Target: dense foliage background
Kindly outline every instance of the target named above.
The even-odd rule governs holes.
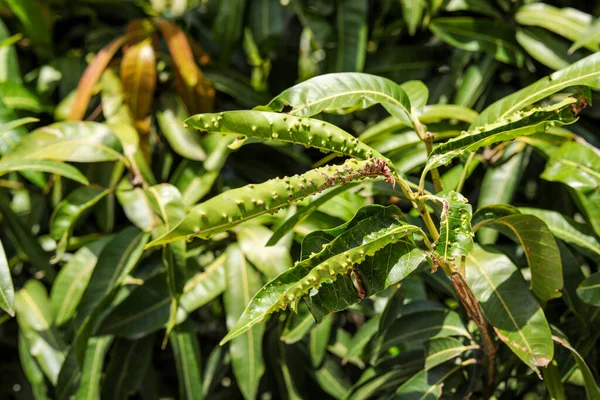
[[[600,398],[598,380],[600,321],[600,145],[596,90],[600,88],[600,4],[592,1],[429,0],[0,0],[0,307],[0,398],[182,398],[195,399],[400,398]],[[393,171],[371,164],[368,179],[341,186],[356,171],[330,167],[308,176],[334,187],[315,197],[290,195],[293,204],[238,225],[230,220],[207,236],[187,225],[170,245],[145,246],[173,229],[195,205],[234,188],[303,173],[320,166],[341,164],[354,146],[346,142],[331,154],[322,154],[311,141],[330,132],[298,120],[305,132],[290,142],[261,140],[261,110],[295,114],[325,121],[332,133],[340,127],[386,158]],[[219,344],[263,285],[330,243],[348,250],[355,225],[371,229],[371,221],[410,231],[415,239],[392,238],[413,251],[409,260],[375,251],[369,270],[344,269],[345,276],[308,300],[282,299],[282,309],[292,304],[295,311],[265,312],[258,324],[223,346]],[[226,194],[192,214],[194,224],[225,212]],[[499,129],[497,138],[471,148],[448,139]],[[322,99],[337,92],[344,99],[298,114],[315,95]],[[382,98],[392,92],[408,106],[408,120]],[[413,269],[395,278],[387,274],[399,259]],[[252,109],[256,112],[213,114],[182,122],[194,114]],[[363,72],[392,80],[359,75],[316,76],[347,72]],[[495,102],[541,79],[539,83],[500,103]],[[464,215],[463,224],[444,226],[445,221]],[[406,191],[421,189],[425,197],[412,199]],[[475,297],[459,290],[464,284],[464,275]],[[442,240],[432,235],[432,224],[440,227]],[[444,245],[457,258],[440,257]],[[433,156],[452,154],[432,167]],[[367,86],[383,96],[374,102]],[[203,134],[216,131],[250,136]],[[479,228],[473,247],[471,226]],[[283,91],[302,82],[292,94]]]

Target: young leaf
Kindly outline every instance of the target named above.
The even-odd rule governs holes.
[[[89,186],[76,189],[69,194],[63,201],[56,206],[50,218],[50,234],[57,242],[55,261],[61,260],[65,253],[75,225],[84,213],[96,204],[100,200],[112,191],[108,189],[106,190],[96,186]]]
[[[90,244],[79,249],[60,270],[54,283],[51,291],[50,300],[56,325],[60,326],[64,324],[72,318],[90,279],[100,253],[110,238],[106,237],[98,240]]]
[[[14,316],[14,289],[10,270],[4,249],[0,241],[0,309],[6,311],[10,316]]]
[[[581,283],[577,288],[577,294],[581,300],[588,304],[598,307],[600,307],[600,272],[597,272],[584,279]]]
[[[53,174],[59,175],[85,185],[89,184],[88,179],[76,168],[70,165],[61,162],[48,160],[11,159],[4,158],[0,160],[0,175],[15,171],[26,173],[29,171],[34,171],[47,172]]]
[[[514,38],[514,31],[507,25],[495,24],[491,19],[466,17],[446,17],[433,19],[429,26],[430,30],[437,36],[451,45],[463,50],[474,52],[486,52],[494,56],[496,60],[506,63],[513,64],[519,67],[523,64],[524,56]]]
[[[189,321],[185,321],[174,329],[170,337],[170,342],[172,347],[175,360],[179,384],[179,399],[203,399],[200,348],[193,324]]]
[[[124,53],[121,63],[120,70],[120,74],[127,103],[136,121],[143,121],[149,114],[152,104],[157,77],[156,68],[156,58],[151,39],[147,38],[139,42],[128,47]]]
[[[102,398],[108,398],[116,400],[128,400],[133,393],[137,392],[142,383],[143,378],[151,362],[154,338],[151,334],[133,342],[125,339],[120,339],[116,340],[110,355],[110,362],[108,365],[102,387]]]
[[[81,400],[100,399],[102,373],[105,355],[112,341],[112,337],[108,336],[90,338],[87,347],[84,366],[83,365],[80,385],[75,395],[75,400]]]
[[[520,273],[508,257],[501,253],[488,251],[476,246],[475,250],[466,259],[466,280],[474,295],[479,302],[483,312],[494,328],[499,337],[522,361],[539,374],[538,367],[544,367],[553,359],[554,351],[550,329],[543,312],[536,300],[530,293]]]
[[[572,98],[568,98],[558,103],[547,107],[535,108],[525,112],[519,112],[507,118],[502,119],[493,124],[475,128],[434,148],[429,157],[424,173],[448,163],[453,159],[469,151],[475,151],[480,148],[502,141],[507,141],[522,136],[545,132],[549,127],[560,126],[573,123],[577,119],[571,108],[577,101]]]
[[[593,89],[600,89],[600,70],[596,67],[600,60],[600,53],[595,53],[575,63],[564,69],[557,71],[518,91],[510,95],[504,97],[486,108],[471,125],[471,129],[476,127],[494,123],[500,119],[504,119],[525,108],[566,88],[578,85],[588,86]]]
[[[227,258],[225,265],[226,275],[226,287],[224,298],[227,325],[229,329],[233,328],[236,321],[243,312],[246,305],[250,303],[251,297],[260,289],[262,282],[260,274],[247,263],[243,254],[237,245],[233,244],[228,247],[226,252]],[[259,382],[265,370],[264,362],[262,358],[262,340],[265,327],[264,325],[253,327],[245,331],[244,335],[238,336],[231,341],[229,348],[233,372],[244,398],[248,400],[256,398]]]
[[[274,140],[298,144],[319,149],[325,152],[332,152],[339,155],[345,155],[362,159],[382,156],[374,150],[340,128],[327,122],[309,118],[303,118],[284,114],[259,111],[230,111],[216,114],[201,114],[190,117],[185,121],[184,126],[212,133],[231,134],[242,135],[249,138],[256,138],[264,140]]]
[[[322,112],[333,112],[337,110],[350,108],[363,109],[370,107],[376,104],[381,104],[391,115],[411,126],[410,117],[411,106],[409,98],[402,88],[391,80],[373,75],[361,73],[340,73],[323,75],[307,80],[284,91],[274,98],[267,106],[272,111],[286,111],[286,107],[292,108],[286,113],[301,117],[309,117]]]
[[[576,142],[565,142],[556,152],[552,154],[541,177],[547,180],[561,182],[579,191],[586,192],[597,190],[600,188],[600,157],[594,149]]]
[[[466,256],[472,251],[474,246],[473,239],[474,234],[471,228],[471,222],[472,208],[467,199],[459,193],[453,191],[434,198],[442,202],[442,212],[440,218],[440,235],[435,250],[444,262],[448,262],[455,264],[462,256]]]
[[[515,214],[498,218],[494,217],[487,219],[483,216],[478,218],[477,226],[473,227],[475,231],[481,227],[489,227],[497,230],[522,245],[531,273],[531,287],[536,296],[544,303],[549,300],[561,296],[560,292],[563,287],[563,275],[559,249],[552,233],[544,221],[533,215],[521,214],[517,209]],[[493,206],[479,209],[476,214],[497,213],[490,210]]]
[[[304,174],[282,179],[275,179],[256,185],[250,185],[221,194],[193,208],[181,223],[163,236],[151,242],[148,246],[153,246],[177,240],[190,238],[196,236],[206,238],[227,230],[244,221],[260,215],[275,211],[290,204],[295,201],[320,192],[330,187],[370,177],[383,176],[391,176],[389,169],[384,161],[377,159],[364,161],[349,160],[342,165],[326,167],[315,169]]]

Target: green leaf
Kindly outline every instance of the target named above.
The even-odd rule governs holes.
[[[333,323],[333,319],[331,315],[328,315],[318,324],[311,330],[309,338],[309,351],[313,367],[317,368],[321,366],[326,355],[331,333]]]
[[[597,272],[585,278],[577,288],[577,294],[581,300],[588,304],[598,307],[600,307],[600,272]]]
[[[194,326],[189,320],[175,327],[169,339],[172,347],[175,360],[179,385],[179,399],[203,399],[202,392],[203,394],[201,366],[200,348]]]
[[[216,114],[198,114],[187,119],[184,125],[203,131],[211,133],[232,134],[240,135],[250,138],[257,138],[263,140],[274,140],[298,144],[319,149],[325,152],[332,152],[339,155],[345,155],[363,159],[374,157],[381,157],[378,153],[348,133],[334,125],[327,122],[309,118],[303,118],[284,114],[259,111],[230,111]]]
[[[107,301],[118,287],[126,276],[131,272],[138,262],[141,257],[143,251],[143,247],[148,240],[149,234],[140,231],[133,227],[127,227],[115,235],[104,247],[99,256],[88,285],[77,308],[76,321],[76,325],[81,325],[90,314]]]
[[[20,249],[24,257],[36,268],[44,274],[46,278],[52,281],[56,275],[54,268],[50,265],[48,256],[36,238],[24,222],[11,208],[9,199],[5,196],[3,192],[0,192],[0,212],[2,216],[13,245]]]
[[[88,179],[76,168],[70,165],[58,161],[42,160],[16,159],[8,159],[4,158],[0,160],[0,175],[15,171],[23,172],[32,171],[39,171],[59,175],[85,185],[89,184]]]
[[[323,284],[332,283],[339,277],[350,273],[355,265],[359,265],[365,261],[372,266],[372,256],[390,244],[405,240],[406,236],[419,229],[413,226],[406,225],[397,220],[398,214],[394,208],[383,209],[382,217],[372,217],[359,222],[354,227],[329,243],[325,242],[319,253],[312,255],[268,283],[257,293],[248,306],[241,317],[223,340],[223,343],[241,334],[274,312],[286,308],[291,304],[292,309],[296,309],[298,301],[306,294],[313,290],[319,290]],[[381,286],[379,290],[384,288],[388,278],[388,273],[378,278],[376,282]],[[399,263],[399,271],[395,272],[402,277],[406,273],[405,269],[410,269],[403,263]],[[397,262],[398,258],[393,258],[386,267],[391,268]],[[363,295],[370,295],[372,288],[365,286]],[[352,285],[352,290],[356,292],[350,280],[345,286]],[[357,301],[361,297],[356,293]],[[411,265],[413,269],[419,264]]]
[[[119,139],[106,125],[94,122],[59,122],[35,130],[21,140],[18,145],[2,160],[28,159],[33,160],[47,160],[81,162],[93,162],[123,160],[123,149]]]
[[[238,42],[242,35],[242,30],[244,25],[243,21],[245,13],[246,4],[246,0],[224,0],[218,4],[218,11],[214,20],[212,32],[215,39],[220,46],[220,63],[226,65],[225,60],[229,59],[233,46]]]
[[[436,253],[440,256],[444,262],[449,262],[453,264],[462,257],[467,255],[472,251],[474,246],[473,239],[474,234],[471,228],[471,222],[472,208],[467,199],[459,193],[453,191],[434,197],[435,199],[442,202],[442,212],[440,218],[440,235],[435,248]]]
[[[529,161],[530,152],[526,151],[521,151],[508,159],[508,160],[497,166],[490,166],[487,168],[480,187],[480,191],[478,201],[479,208],[494,204],[510,204],[515,194],[521,177]],[[498,235],[497,231],[484,228],[476,232],[477,237],[480,244],[494,244]]]
[[[273,179],[258,185],[250,185],[237,189],[230,190],[194,207],[182,222],[165,235],[151,242],[148,246],[153,246],[177,240],[190,238],[196,236],[207,238],[231,228],[240,223],[257,216],[268,213],[272,213],[296,200],[318,193],[330,187],[365,178],[381,175],[389,175],[389,169],[383,161],[377,159],[365,161],[349,160],[342,165],[321,168],[315,169],[304,174],[282,179]]]
[[[597,63],[600,62],[600,52],[589,56],[575,63],[564,69],[557,71],[514,93],[500,99],[486,108],[471,125],[471,128],[493,123],[500,119],[503,119],[545,98],[566,88],[578,85],[590,86],[593,89],[600,89],[600,71],[597,67]]]
[[[203,162],[206,158],[206,153],[200,143],[200,136],[183,127],[182,121],[188,117],[181,99],[173,95],[164,94],[161,98],[160,103],[160,107],[156,114],[157,121],[161,131],[174,151],[178,154],[186,158]]]
[[[262,282],[260,274],[247,263],[243,254],[237,245],[233,244],[228,247],[226,252],[227,258],[225,265],[226,277],[226,286],[224,298],[227,325],[229,329],[233,328],[236,321],[242,314],[246,305],[250,303],[252,296],[260,289]],[[262,339],[265,327],[261,325],[247,329],[243,335],[235,337],[231,342],[229,348],[233,372],[236,378],[237,383],[245,399],[250,400],[256,397],[260,380],[265,370],[262,354]]]
[[[541,29],[531,28],[529,29],[518,29],[516,35],[517,42],[527,51],[530,56],[542,64],[554,70],[558,70],[567,67],[579,58],[568,54],[568,44],[556,38],[551,34]]]
[[[69,194],[66,198],[57,205],[50,217],[50,235],[57,241],[56,254],[55,260],[60,260],[64,255],[76,224],[86,211],[87,211],[108,194],[112,191],[109,189],[104,190],[96,186],[89,186],[76,189]]]
[[[422,370],[404,383],[396,390],[393,399],[411,399],[416,398],[424,400],[438,400],[442,395],[444,383],[449,377],[461,369],[467,362],[462,364],[451,366],[441,366],[431,370]]]
[[[337,44],[335,48],[334,65],[331,69],[336,72],[360,72],[363,70],[366,56],[368,29],[367,24],[367,15],[368,5],[366,0],[351,0],[349,1],[338,1],[336,18],[337,28]]]
[[[369,343],[372,339],[374,335],[378,333],[380,322],[380,317],[373,317],[364,323],[360,328],[357,333],[354,334],[350,343],[348,347],[348,351],[344,358],[349,359],[360,357]]]
[[[391,80],[373,75],[361,73],[339,73],[322,75],[305,81],[284,91],[274,98],[267,106],[274,111],[285,111],[289,114],[301,117],[309,117],[322,112],[333,112],[337,110],[350,108],[359,109],[364,109],[380,103],[390,114],[409,125],[410,121],[409,117],[411,108],[410,100],[402,88]],[[291,106],[291,110],[286,109]]]
[[[480,98],[493,79],[499,65],[492,55],[488,55],[479,63],[471,64],[465,71],[462,78],[462,83],[456,93],[454,103],[471,108]],[[476,114],[473,119],[467,122],[471,123],[477,118]]]
[[[315,322],[306,304],[305,303],[301,303],[298,308],[298,313],[289,313],[283,330],[280,337],[281,341],[287,344],[293,344],[303,339],[314,326]]]
[[[65,345],[58,331],[54,325],[46,290],[40,281],[30,280],[15,294],[15,306],[18,324],[24,336],[29,354],[34,357],[44,374],[52,384],[56,385],[60,369],[65,359]]]
[[[79,249],[60,270],[54,283],[51,290],[50,301],[56,325],[60,326],[64,324],[72,318],[86,288],[100,253],[105,246],[110,237],[106,237],[98,240],[90,244]]]
[[[451,337],[437,337],[429,340],[426,344],[426,349],[425,370],[428,371],[439,365],[459,356],[469,350],[476,350],[480,346],[474,345],[464,345],[461,340]]]
[[[490,218],[485,218],[486,213],[496,214],[489,209],[494,207],[490,206],[479,209],[476,213],[482,215],[481,219],[473,229],[476,230],[480,227],[489,227],[497,230],[522,246],[531,272],[531,288],[535,294],[543,303],[554,298],[560,297],[563,286],[563,275],[559,249],[551,231],[544,221],[536,216],[517,213],[513,215],[509,215],[498,218],[494,216]]]
[[[112,341],[112,337],[108,336],[102,337],[94,337],[89,340],[86,351],[85,362],[83,366],[80,385],[75,395],[75,400],[88,400],[93,399],[100,400],[101,383],[102,373],[105,355]]]
[[[267,240],[273,235],[272,231],[263,226],[252,224],[240,227],[237,231],[237,238],[241,249],[249,261],[260,271],[266,275],[268,279],[274,278],[292,267],[292,261],[289,246],[283,243],[273,246],[266,247]]]
[[[583,252],[597,261],[600,260],[600,243],[587,226],[570,219],[557,212],[553,211],[526,207],[520,207],[518,210],[525,214],[535,215],[546,223],[554,235],[558,238],[566,242],[575,246]]]
[[[22,81],[18,60],[16,50],[14,44],[7,44],[0,47],[0,82],[12,81],[13,82],[21,83]],[[9,32],[3,22],[0,22],[0,39],[3,43],[11,37]]]
[[[569,49],[570,54],[571,53],[579,49],[579,48],[586,47],[590,45],[595,46],[600,42],[600,19],[596,19],[591,25],[572,45]]]
[[[167,286],[165,275],[160,274],[148,280],[141,286],[137,288],[122,302],[110,311],[99,330],[99,334],[113,334],[132,338],[141,337],[160,329],[167,323],[170,311],[171,300]],[[212,300],[223,292],[225,288],[225,272],[223,264],[226,257],[222,256],[218,258],[202,272],[198,273],[189,279],[179,300],[178,321],[184,320],[188,314]]]
[[[508,25],[496,24],[492,20],[483,18],[461,17],[445,17],[433,19],[429,25],[430,30],[436,35],[449,44],[463,50],[474,52],[486,52],[494,56],[496,60],[506,63],[515,65],[520,67],[523,63],[524,57],[518,45],[514,39],[514,32]]]
[[[555,332],[556,334],[552,336],[553,340],[569,350],[574,358],[583,377],[587,399],[592,400],[598,398],[600,395],[600,390],[590,369],[581,355],[568,341],[565,337]]]
[[[545,384],[549,394],[552,399],[559,400],[566,400],[565,390],[563,384],[561,380],[561,376],[557,361],[553,359],[546,367],[542,369],[542,373]]]
[[[11,316],[14,316],[14,289],[10,270],[4,249],[0,241],[0,308],[5,311]]]
[[[43,111],[45,107],[41,103],[40,99],[33,93],[20,83],[9,81],[4,82],[0,82],[0,95],[4,104],[5,104],[8,109],[13,110],[19,110],[30,111],[35,113],[39,113]]]
[[[400,3],[402,9],[402,13],[404,21],[408,27],[408,31],[410,36],[414,36],[419,26],[423,21],[423,15],[425,4],[426,3],[419,0],[401,0]]]
[[[44,15],[44,11],[48,11],[47,6],[43,6],[34,0],[7,0],[6,3],[12,11],[18,18],[23,26],[25,33],[31,41],[37,54],[45,59],[51,56],[53,47],[51,26],[49,17]]]
[[[520,272],[504,254],[488,251],[476,246],[474,252],[466,258],[466,280],[475,297],[479,302],[483,312],[494,328],[499,337],[522,361],[539,374],[538,367],[544,367],[552,360],[554,352],[550,329],[543,312],[536,300],[530,293]]]
[[[420,343],[432,338],[454,336],[472,337],[465,327],[461,317],[456,312],[445,309],[433,309],[404,315],[394,321],[394,323],[386,330],[380,331],[371,349],[371,354],[378,356],[392,347],[414,342]]]
[[[502,16],[494,7],[493,3],[491,4],[485,0],[449,0],[445,6],[445,10],[450,12],[459,11],[470,11],[487,15],[491,17],[502,18]]]
[[[534,108],[525,112],[518,112],[493,124],[474,128],[434,148],[429,157],[424,173],[448,163],[453,159],[469,151],[475,151],[481,147],[487,146],[502,141],[507,141],[521,136],[544,132],[549,128],[555,126],[560,126],[573,123],[577,120],[571,109],[571,105],[576,104],[576,99],[568,98],[558,103],[547,107]]]
[[[342,399],[349,390],[351,386],[349,379],[344,373],[339,363],[330,357],[327,357],[324,362],[323,366],[319,369],[315,371],[315,377],[323,390],[332,396],[337,399]]]
[[[588,146],[575,142],[564,142],[556,152],[552,154],[541,177],[550,181],[561,182],[579,191],[584,192],[593,191],[600,188],[600,157],[594,149]]]
[[[117,339],[110,354],[110,361],[108,365],[102,387],[102,398],[108,398],[116,400],[126,400],[140,388],[142,381],[151,362],[154,338],[150,335],[133,342],[125,339]]]
[[[34,357],[30,354],[27,341],[23,332],[19,332],[18,337],[18,346],[20,363],[24,373],[28,381],[32,387],[33,395],[36,400],[45,400],[49,399],[44,375],[40,369]]]
[[[516,21],[521,25],[536,26],[543,28],[562,36],[572,41],[579,39],[587,30],[591,21],[591,16],[573,8],[566,8],[560,9],[548,4],[540,3],[531,3],[521,7],[514,16]],[[590,51],[598,51],[598,43],[590,43],[585,45]]]

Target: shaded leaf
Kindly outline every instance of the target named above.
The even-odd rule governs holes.
[[[49,399],[44,375],[40,369],[34,357],[30,354],[28,346],[27,340],[21,331],[18,335],[18,345],[20,364],[26,377],[32,388],[33,393],[35,400],[44,400]]]
[[[247,259],[270,279],[274,278],[292,267],[292,261],[289,246],[283,243],[273,246],[266,247],[267,241],[273,234],[268,228],[260,225],[244,225],[237,230],[237,237],[240,247]]]
[[[429,370],[443,363],[459,356],[469,350],[474,350],[479,347],[476,345],[464,345],[462,341],[452,337],[441,337],[439,338],[433,338],[426,343],[426,348],[425,371]]]
[[[172,347],[175,360],[179,384],[179,399],[203,399],[202,392],[203,394],[201,367],[200,348],[193,324],[189,321],[185,321],[174,329],[169,339]]]
[[[105,355],[112,341],[112,337],[108,336],[90,338],[87,347],[84,366],[83,365],[80,385],[75,395],[75,400],[87,400],[94,399],[99,400],[100,396],[101,386],[100,386]]]
[[[260,274],[247,263],[243,254],[237,245],[233,244],[228,247],[226,253],[227,257],[225,265],[226,277],[226,286],[224,297],[227,325],[229,329],[233,328],[236,321],[242,314],[246,305],[250,303],[253,295],[260,289],[262,282]],[[246,330],[244,334],[233,338],[229,346],[232,367],[236,380],[245,399],[254,399],[258,391],[259,382],[265,370],[262,354],[262,339],[265,327],[261,325]]]
[[[577,295],[586,303],[600,308],[600,273],[597,272],[585,278],[577,288]]]
[[[363,70],[366,56],[367,40],[367,0],[351,0],[349,1],[338,1],[336,18],[337,28],[337,45],[335,48],[334,67],[331,69],[336,72],[360,72]]]
[[[0,241],[0,308],[8,313],[9,315],[14,316],[14,289],[10,270],[4,249]]]
[[[539,374],[538,367],[544,367],[552,360],[554,352],[550,330],[542,309],[528,290],[526,284],[517,268],[513,265],[509,258],[503,254],[484,250],[476,245],[474,252],[466,258],[466,280],[474,295],[479,302],[483,312],[494,328],[499,337],[522,361]]]

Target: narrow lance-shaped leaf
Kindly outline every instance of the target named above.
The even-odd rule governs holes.
[[[52,384],[56,384],[60,370],[65,358],[65,345],[57,329],[53,324],[52,313],[50,309],[46,290],[41,282],[34,280],[29,280],[15,296],[15,307],[19,326],[27,344],[29,353],[36,359],[41,369]]]
[[[350,1],[338,1],[336,18],[337,28],[337,46],[332,50],[336,53],[334,59],[335,63],[332,69],[336,72],[360,72],[363,70],[366,56],[367,40],[367,0],[352,0]]]
[[[85,185],[89,184],[88,179],[76,168],[70,165],[61,162],[48,160],[8,159],[10,160],[2,159],[0,162],[0,176],[10,172],[20,172],[27,173],[27,171],[34,171],[47,172],[53,174],[59,175]]]
[[[363,161],[349,160],[342,165],[326,167],[315,169],[304,174],[282,179],[274,179],[261,184],[247,186],[229,191],[215,197],[193,208],[183,221],[164,236],[151,242],[149,246],[161,244],[176,240],[185,239],[195,236],[206,238],[227,230],[242,222],[265,213],[274,212],[278,209],[286,206],[297,200],[317,193],[334,186],[370,177],[384,176],[388,179],[393,179],[385,161],[378,159]]]
[[[364,109],[380,103],[389,113],[407,125],[411,125],[410,118],[411,104],[407,95],[398,84],[388,79],[364,73],[341,73],[323,75],[307,80],[284,91],[274,98],[267,106],[270,110],[281,111],[291,107],[287,114],[303,117],[309,117],[322,112],[333,112],[337,110],[351,108]]]
[[[110,237],[106,237],[98,240],[90,244],[79,249],[60,270],[52,287],[50,301],[52,307],[56,325],[60,326],[64,324],[72,318],[90,279],[100,253],[106,244]]]
[[[333,152],[339,155],[346,155],[361,159],[376,157],[383,158],[380,154],[337,126],[320,120],[291,116],[285,114],[260,111],[231,111],[215,114],[201,114],[188,118],[183,125],[210,133],[233,134],[265,140],[274,140],[298,144],[319,149],[325,152]]]
[[[471,125],[470,129],[480,126],[493,123],[500,119],[503,119],[545,98],[566,88],[578,85],[588,86],[594,89],[600,88],[600,69],[597,67],[600,62],[600,53],[595,53],[575,63],[564,69],[557,71],[518,91],[510,95],[504,97],[486,108]]]
[[[8,313],[9,315],[14,316],[14,289],[12,280],[11,273],[2,243],[0,241],[0,308]]]
[[[492,20],[484,18],[462,17],[446,17],[433,19],[429,26],[430,30],[437,36],[451,45],[463,50],[475,52],[483,51],[492,55],[499,61],[506,63],[522,66],[524,60],[524,56],[520,48],[514,38],[514,32],[509,26],[500,24],[495,24]]]
[[[469,350],[475,350],[480,347],[477,345],[466,345],[461,341],[452,337],[442,337],[438,338],[434,338],[428,341],[426,345],[426,349],[425,370],[429,370],[443,363],[459,356]]]
[[[156,57],[152,46],[151,39],[148,38],[128,47],[123,56],[121,63],[121,78],[126,99],[134,118],[138,121],[144,120],[149,114],[154,95],[154,91],[156,84]]]
[[[252,297],[260,288],[262,284],[261,276],[252,266],[247,263],[243,254],[237,245],[233,244],[228,247],[226,253],[226,287],[224,298],[227,325],[231,330],[237,318],[242,314],[245,307],[250,301]],[[265,325],[253,327],[246,331],[244,335],[238,336],[231,341],[229,348],[233,372],[244,398],[248,400],[255,398],[258,391],[259,382],[265,370],[265,366],[262,357],[262,342]]]
[[[545,132],[549,127],[571,124],[577,120],[572,110],[572,106],[578,102],[572,98],[568,98],[558,103],[547,107],[535,108],[525,112],[519,112],[507,118],[502,119],[493,124],[475,128],[434,148],[430,155],[423,174],[432,169],[448,163],[453,159],[469,151],[475,151],[480,148],[502,141],[507,141],[522,136]]]
[[[588,400],[592,400],[598,398],[600,395],[600,390],[592,373],[589,367],[581,355],[568,341],[563,335],[558,332],[553,332],[555,333],[552,337],[553,340],[569,350],[572,354],[583,377],[586,394]]]
[[[107,368],[102,387],[102,398],[108,398],[116,400],[127,400],[131,395],[137,391],[142,383],[143,378],[151,362],[154,338],[151,334],[133,342],[123,339],[117,339],[109,355],[110,361]]]
[[[525,207],[520,207],[518,210],[525,214],[535,215],[545,222],[556,237],[564,241],[577,247],[580,251],[600,263],[600,242],[586,225],[577,222],[554,211]]]
[[[112,341],[112,337],[107,336],[101,337],[94,337],[89,340],[86,351],[85,362],[82,369],[82,373],[80,385],[75,395],[75,400],[100,400],[101,382],[104,360],[106,352]]]
[[[535,299],[530,293],[521,274],[508,257],[501,253],[487,251],[477,246],[473,253],[466,258],[466,279],[468,284],[479,303],[485,316],[489,320],[499,337],[522,361],[539,374],[538,367],[544,367],[553,359],[554,351],[550,329],[545,317],[543,311]]]
[[[174,95],[164,94],[160,100],[160,108],[156,115],[156,119],[163,134],[175,152],[186,158],[199,161],[204,161],[207,156],[201,145],[199,136],[187,129],[183,127],[182,121],[188,117],[180,98]]]
[[[90,186],[77,189],[73,191],[60,203],[55,208],[50,218],[50,234],[57,241],[56,256],[55,261],[61,260],[66,250],[74,228],[79,219],[84,213],[110,192],[110,190],[105,190],[96,186]]]
[[[577,295],[586,303],[600,308],[600,272],[597,272],[584,279],[581,283],[577,288]]]
[[[467,199],[459,193],[453,191],[434,198],[442,201],[442,210],[440,218],[440,235],[435,250],[444,262],[448,262],[454,265],[459,261],[461,257],[468,255],[474,249],[473,237],[474,235],[471,228],[471,222],[472,208]]]
[[[581,35],[579,39],[577,39],[569,49],[570,54],[571,53],[577,50],[582,47],[592,44],[597,44],[600,40],[600,19],[596,19],[588,29]]]
[[[546,180],[561,182],[579,191],[586,192],[600,189],[600,157],[596,151],[591,147],[575,142],[564,142],[558,150],[552,154],[541,177]]]
[[[32,389],[35,400],[45,400],[49,399],[47,392],[45,377],[37,363],[34,357],[30,354],[27,341],[23,332],[19,332],[18,337],[18,346],[20,363],[24,373]]]
[[[313,290],[318,290],[323,284],[335,282],[339,278],[352,272],[353,268],[373,256],[379,251],[392,243],[396,243],[412,233],[419,230],[419,228],[401,223],[394,218],[394,210],[390,208],[386,218],[368,218],[358,223],[355,227],[323,247],[320,252],[309,257],[267,284],[259,291],[248,305],[244,313],[222,342],[223,343],[241,334],[276,311],[285,309],[289,306],[295,310],[300,299]],[[358,288],[357,293],[365,294],[364,288]]]
[[[444,382],[454,374],[462,369],[466,365],[473,364],[477,361],[474,358],[457,365],[446,365],[440,366],[432,370],[423,370],[416,374],[404,383],[397,389],[393,398],[398,400],[408,398],[418,398],[424,400],[436,400],[442,397]]]
[[[179,384],[179,399],[197,399],[202,400],[203,396],[200,349],[194,326],[190,321],[186,321],[175,328],[170,337],[170,342],[172,347],[175,360]]]
[[[563,286],[563,279],[562,266],[559,249],[552,233],[544,221],[533,215],[522,214],[516,209],[509,211],[513,214],[500,217],[496,217],[497,212],[491,210],[494,206],[488,206],[477,211],[477,225],[474,230],[484,227],[489,227],[497,230],[520,244],[523,248],[531,273],[531,287],[536,296],[544,303],[551,299],[560,297]],[[490,217],[485,218],[488,213]]]

